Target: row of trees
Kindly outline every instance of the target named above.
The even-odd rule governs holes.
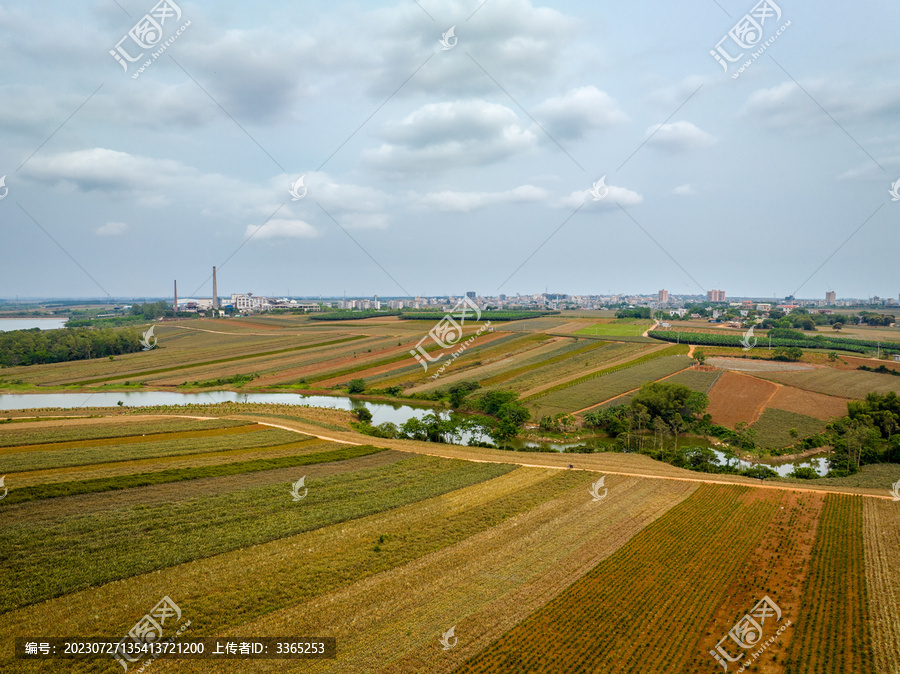
[[[815,440],[833,445],[834,450],[829,462],[830,472],[838,476],[852,474],[858,471],[863,465],[875,463],[900,463],[900,398],[893,391],[885,394],[869,393],[864,400],[848,402],[848,415],[829,423],[823,436]]]
[[[8,367],[89,359],[141,351],[140,334],[135,328],[117,329],[106,328],[100,329],[70,328],[43,331],[36,328],[29,330],[20,330],[0,333],[0,366]]]

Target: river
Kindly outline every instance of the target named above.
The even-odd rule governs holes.
[[[0,332],[39,328],[43,330],[59,329],[64,327],[67,319],[45,318],[0,318]]]

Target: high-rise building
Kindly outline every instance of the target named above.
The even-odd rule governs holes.
[[[725,302],[725,290],[710,290],[707,294],[708,301],[715,302]]]
[[[658,303],[663,304],[668,303],[669,299],[669,293],[666,289],[661,289],[658,294]]]
[[[466,294],[466,296],[470,299],[475,299],[476,297],[476,292],[474,291],[468,291]]]
[[[827,305],[834,305],[836,300],[836,293],[833,291],[827,291],[825,295],[825,301]]]

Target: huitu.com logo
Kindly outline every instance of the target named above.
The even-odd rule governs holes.
[[[0,199],[5,198],[8,194],[8,187],[5,185],[6,175],[3,175],[0,179]]]
[[[446,651],[451,649],[457,645],[458,639],[455,635],[455,625],[448,630],[442,634],[440,641],[443,647],[443,650]]]
[[[893,183],[889,192],[892,197],[892,201],[900,201],[900,179]],[[2,185],[2,181],[0,181],[0,185]]]
[[[599,201],[604,199],[608,195],[609,189],[605,184],[606,174],[596,181],[589,191],[594,201]]]
[[[291,495],[293,496],[293,501],[299,501],[307,496],[308,488],[305,488],[305,476],[303,476],[292,485]],[[302,495],[300,493],[300,489],[304,489]]]
[[[599,501],[606,497],[608,493],[608,488],[605,488],[605,476],[602,476],[601,478],[591,485],[589,491],[593,497],[593,502]],[[602,495],[600,492],[601,488],[603,491]]]
[[[289,192],[292,201],[297,201],[303,199],[307,194],[307,188],[305,185],[305,175],[296,179],[291,185]]]
[[[154,330],[155,326],[151,326],[147,331],[143,333],[143,336],[141,340],[139,340],[145,352],[151,350],[157,346],[157,339],[154,335]]]
[[[892,485],[891,493],[893,497],[892,501],[900,501],[900,479]],[[2,482],[0,482],[0,485],[2,485]]]
[[[442,33],[442,37],[439,42],[442,46],[442,50],[446,51],[451,49],[457,45],[458,39],[455,35],[455,25],[449,28],[445,33]]]
[[[755,347],[758,342],[757,338],[753,334],[755,325],[751,325],[749,329],[744,333],[741,342],[743,350],[748,351]]]

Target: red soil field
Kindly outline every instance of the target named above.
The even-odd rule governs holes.
[[[751,424],[759,419],[766,405],[776,392],[778,387],[773,383],[727,370],[718,379],[708,394],[710,401],[707,412],[711,415],[714,423],[732,428],[741,421]]]

